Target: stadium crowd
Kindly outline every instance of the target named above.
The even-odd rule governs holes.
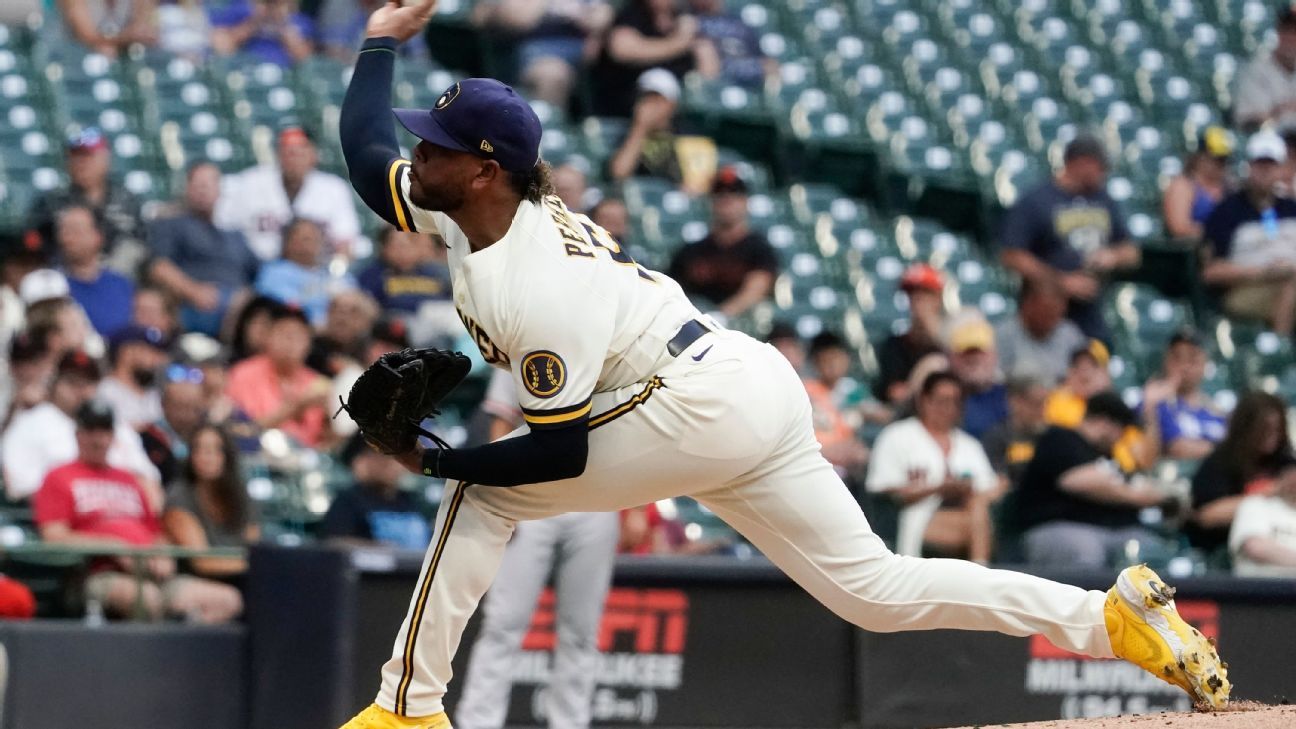
[[[173,204],[145,215],[140,199],[109,180],[115,157],[109,135],[92,125],[71,129],[64,148],[66,184],[39,196],[4,255],[0,299],[0,458],[9,513],[46,543],[176,545],[197,549],[309,538],[423,550],[430,535],[428,498],[395,461],[365,447],[347,416],[331,417],[338,398],[377,355],[410,345],[475,349],[454,312],[443,247],[432,237],[383,227],[356,203],[347,180],[320,169],[316,131],[287,123],[276,131],[274,161],[227,175],[211,161],[188,161]],[[1139,244],[1107,190],[1108,150],[1100,139],[1081,134],[1067,143],[1059,169],[1007,209],[992,242],[1003,267],[1021,280],[1015,313],[992,324],[979,309],[950,307],[946,271],[917,262],[900,277],[908,323],[867,352],[830,326],[807,340],[788,322],[760,332],[803,373],[822,450],[899,552],[1047,565],[1089,565],[1180,556],[1201,569],[1231,565],[1240,574],[1296,574],[1296,461],[1287,427],[1289,403],[1261,391],[1214,399],[1202,387],[1215,365],[1207,333],[1183,327],[1164,343],[1159,373],[1137,387],[1113,388],[1113,340],[1100,306],[1114,275],[1139,265]],[[577,108],[577,85],[592,83],[597,115],[626,118],[628,129],[597,173],[568,163],[552,171],[558,196],[627,245],[634,234],[617,184],[632,176],[662,176],[710,208],[708,234],[677,249],[665,270],[714,318],[737,321],[768,303],[784,266],[776,249],[749,221],[749,185],[738,168],[704,164],[660,133],[670,129],[687,73],[759,88],[774,71],[749,28],[719,0],[631,0],[619,8],[602,0],[496,0],[475,5],[472,21],[516,42],[516,81],[532,98]],[[1276,43],[1240,75],[1234,109],[1238,133],[1211,126],[1164,193],[1164,230],[1204,255],[1203,276],[1228,316],[1262,323],[1283,338],[1296,328],[1296,102],[1296,11],[1280,12]],[[44,34],[112,57],[140,44],[191,58],[240,53],[288,67],[318,53],[349,61],[376,0],[323,0],[304,10],[293,0],[59,2],[44,12]],[[218,623],[238,616],[241,557],[153,558],[143,573],[121,558],[94,558],[83,594],[115,616],[136,611],[141,589],[147,614]],[[622,547],[627,553],[733,551],[738,537],[690,532],[669,503],[624,513]],[[342,485],[295,531],[274,520],[275,478],[294,479],[321,465],[305,454],[326,454]],[[498,436],[520,421],[509,378],[496,373],[467,428],[450,423],[452,443]],[[415,41],[402,53],[417,62],[429,50]]]

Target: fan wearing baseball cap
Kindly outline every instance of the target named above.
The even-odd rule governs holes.
[[[1068,316],[1088,336],[1107,340],[1109,333],[1101,312],[1100,302],[1105,279],[1118,270],[1133,268],[1139,264],[1140,251],[1133,241],[1120,208],[1106,191],[1108,161],[1105,145],[1099,137],[1081,134],[1067,143],[1063,156],[1063,167],[1055,176],[1021,195],[1004,215],[1000,231],[1001,261],[1005,267],[1026,279],[1057,278],[1068,299]]]
[[[221,192],[213,210],[213,222],[220,229],[242,232],[250,249],[263,262],[280,257],[284,227],[297,218],[314,221],[321,227],[331,252],[350,254],[352,246],[361,235],[360,222],[348,185],[341,177],[318,168],[319,157],[316,139],[310,130],[287,119],[277,134],[275,164],[258,165],[224,177],[221,182]]]
[[[1252,136],[1246,143],[1247,175],[1241,189],[1224,198],[1204,222],[1208,259],[1203,269],[1203,280],[1220,294],[1225,312],[1233,317],[1265,322],[1281,335],[1290,335],[1296,327],[1296,201],[1276,193],[1286,156],[1286,143],[1274,131],[1264,130]]]
[[[111,185],[109,177],[112,161],[111,145],[104,133],[97,127],[87,127],[69,135],[66,142],[66,168],[69,185],[45,193],[35,201],[28,218],[28,228],[38,236],[47,259],[56,255],[56,219],[59,211],[72,205],[88,207],[92,211],[104,238],[104,249],[110,267],[125,274],[134,274],[134,267],[142,262],[147,252],[144,242],[145,232],[140,201],[122,185]]]
[[[877,353],[879,373],[874,382],[874,395],[885,403],[895,406],[906,404],[911,397],[910,375],[916,364],[926,356],[941,351],[940,340],[945,318],[943,302],[944,279],[940,272],[926,263],[916,263],[908,268],[901,277],[900,287],[907,297],[909,304],[909,326],[903,333],[893,333],[880,344]]]
[[[750,229],[747,209],[748,187],[735,168],[725,167],[718,171],[711,187],[711,226],[706,237],[699,241],[682,246],[673,257],[668,272],[690,296],[713,305],[718,313],[726,317],[739,316],[768,297],[779,269],[777,255],[763,235]]]
[[[1233,134],[1220,126],[1209,126],[1200,134],[1196,148],[1184,160],[1182,173],[1172,178],[1163,193],[1163,215],[1166,231],[1172,237],[1196,241],[1201,238],[1205,220],[1228,191],[1228,178],[1229,164],[1234,148]]]

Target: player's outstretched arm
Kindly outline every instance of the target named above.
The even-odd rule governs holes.
[[[386,221],[403,229],[396,207],[401,196],[392,191],[401,181],[390,174],[392,164],[401,158],[391,115],[391,92],[396,46],[421,32],[435,10],[437,0],[426,0],[404,7],[394,0],[375,11],[368,22],[365,41],[360,52],[341,110],[339,127],[342,147],[352,185],[365,203]]]

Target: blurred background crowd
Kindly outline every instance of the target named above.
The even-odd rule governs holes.
[[[546,122],[544,148],[560,198],[608,230],[644,264],[673,276],[705,311],[776,346],[802,372],[823,451],[897,552],[1009,563],[1097,567],[1149,560],[1181,575],[1214,570],[1296,577],[1296,463],[1288,428],[1296,379],[1296,65],[1296,11],[1256,0],[1189,3],[807,0],[769,5],[739,0],[445,0],[429,35],[402,48],[396,93],[400,105],[428,105],[458,75],[491,73],[519,86]],[[443,245],[432,237],[385,228],[353,195],[337,148],[337,107],[373,0],[10,0],[0,12],[0,237],[0,460],[4,489],[0,545],[107,543],[213,547],[326,540],[424,550],[441,488],[366,448],[336,404],[366,364],[405,346],[445,346],[478,355],[452,307]],[[238,616],[242,558],[155,559],[142,571],[111,557],[92,561],[77,597],[115,615],[136,609],[214,623]],[[622,514],[622,551],[637,554],[753,553],[737,535],[692,501],[679,498]],[[521,421],[509,383],[479,361],[434,428],[454,446],[498,436]],[[32,571],[42,612],[67,607]],[[12,579],[16,615],[36,608]]]

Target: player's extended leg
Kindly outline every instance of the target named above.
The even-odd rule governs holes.
[[[860,627],[877,632],[946,628],[995,631],[1020,636],[1042,633],[1060,647],[1100,658],[1113,656],[1102,616],[1104,595],[1015,572],[989,569],[963,560],[913,558],[893,554],[872,531],[856,500],[811,444],[803,455],[755,480],[714,489],[695,497],[745,536],[798,583],[838,615]]]
[[[557,601],[557,644],[548,692],[548,729],[588,729],[591,720],[592,698],[597,676],[599,627],[611,580],[620,530],[618,513],[574,513],[558,517],[565,525],[555,577],[555,589]]]
[[[463,692],[455,712],[455,719],[458,729],[500,729],[505,723],[514,665],[539,597],[546,583],[563,529],[561,516],[543,520],[519,523],[508,546],[495,579],[484,600],[481,630],[472,651],[464,679]]]
[[[1147,567],[1127,569],[1110,593],[1089,591],[1016,572],[991,569],[961,560],[914,558],[892,554],[874,533],[851,494],[818,452],[807,423],[803,436],[791,434],[788,448],[764,468],[728,486],[697,494],[697,498],[747,537],[804,588],[841,617],[865,629],[880,632],[944,628],[993,631],[1019,636],[1041,633],[1061,648],[1096,657],[1122,657],[1183,688],[1195,699],[1217,707],[1227,702],[1229,684],[1213,647],[1179,617],[1163,583]]]
[[[405,620],[397,636],[392,658],[384,666],[377,704],[348,727],[424,726],[399,723],[401,717],[432,717],[440,714],[453,659],[464,627],[495,574],[515,523],[572,511],[615,511],[733,481],[765,460],[786,428],[768,415],[766,401],[751,396],[768,377],[775,361],[751,361],[753,347],[774,350],[737,334],[724,333],[705,338],[694,346],[711,352],[697,361],[686,350],[659,380],[595,396],[587,468],[579,478],[507,488],[448,483],[432,540]]]

